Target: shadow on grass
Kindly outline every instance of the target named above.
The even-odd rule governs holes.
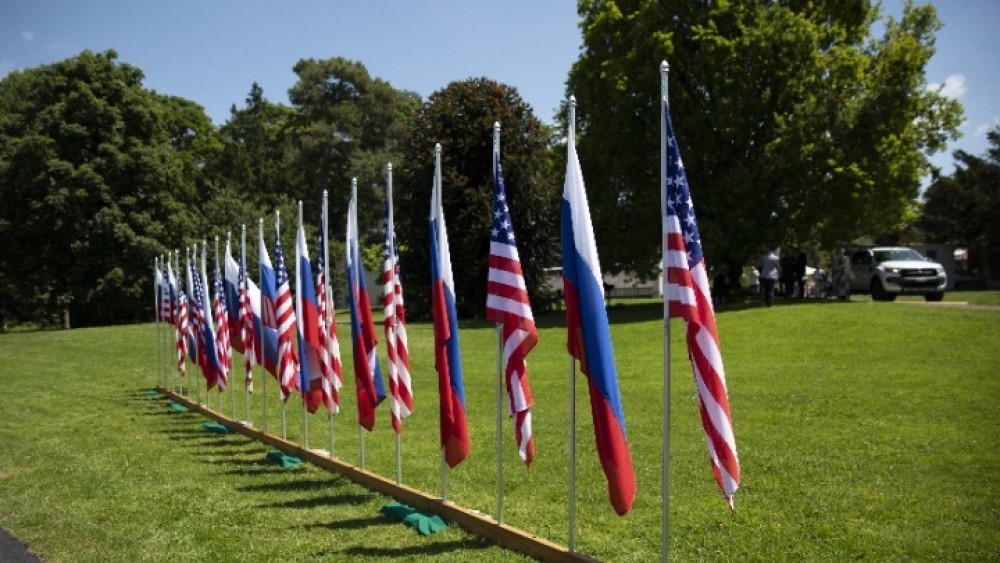
[[[364,517],[345,519],[332,522],[317,523],[300,526],[307,529],[313,529],[320,528],[328,530],[354,530],[378,526],[384,526],[397,524],[384,517],[378,516],[372,516],[368,517]]]
[[[284,483],[267,483],[234,487],[237,491],[250,493],[279,491],[280,492],[309,491],[315,492],[317,490],[342,486],[349,483],[342,478],[333,477],[329,479],[302,479]]]
[[[467,539],[427,543],[422,545],[394,548],[367,546],[350,546],[338,552],[322,552],[314,555],[324,557],[335,557],[339,555],[344,555],[363,558],[370,557],[408,558],[420,556],[432,556],[460,550],[487,549],[494,546],[485,540],[475,537]]]
[[[341,494],[326,495],[312,498],[296,499],[256,505],[258,509],[281,508],[291,508],[295,509],[302,508],[316,508],[322,506],[353,505],[363,505],[375,498],[374,494],[348,493],[339,493]]]

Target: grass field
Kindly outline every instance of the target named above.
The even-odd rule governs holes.
[[[733,516],[724,505],[708,465],[680,323],[672,324],[671,557],[676,560],[1000,560],[1000,377],[1000,311],[975,306],[782,300],[770,310],[746,303],[720,309],[718,318],[743,477]],[[266,447],[239,436],[208,434],[195,414],[170,412],[162,399],[141,393],[158,382],[154,326],[0,334],[0,524],[50,561],[410,560],[507,561],[524,559],[455,528],[425,538],[376,514],[387,499],[310,466],[285,471],[265,461]],[[647,561],[658,559],[660,546],[661,309],[657,303],[616,303],[611,310],[613,336],[639,493],[632,513],[621,519],[611,509],[595,453],[584,381],[578,379],[578,450],[577,549],[602,560]],[[509,420],[505,420],[505,522],[565,545],[566,540],[568,378],[561,316],[540,317],[540,344],[530,358],[538,458],[529,470],[517,462]],[[467,323],[461,335],[473,450],[469,459],[449,474],[449,499],[489,514],[495,512],[495,331],[484,323]],[[409,330],[417,411],[403,424],[403,483],[433,493],[439,492],[436,379],[432,367],[430,326],[414,323]],[[347,370],[340,417],[335,420],[337,458],[359,464],[353,379]],[[392,479],[395,473],[394,444],[384,405],[375,431],[366,437],[366,468]],[[317,415],[309,418],[309,446],[328,448],[326,419]],[[268,381],[269,431],[281,434],[277,385]],[[288,438],[302,441],[301,404],[292,400],[287,413]],[[261,425],[261,374],[250,417]],[[992,306],[1000,302],[996,293],[986,293],[975,302]],[[236,400],[238,418],[246,418],[243,393]],[[223,411],[231,413],[230,396],[223,396]],[[972,301],[952,293],[951,301]]]

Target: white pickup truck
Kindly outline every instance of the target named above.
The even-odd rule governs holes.
[[[910,294],[923,295],[926,301],[941,301],[948,281],[943,266],[926,258],[915,250],[904,247],[875,247],[856,250],[851,254],[851,266],[853,277],[851,284],[853,292],[870,292],[873,300],[892,301],[900,294]]]

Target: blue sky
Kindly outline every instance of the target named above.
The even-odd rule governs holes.
[[[565,77],[578,54],[581,40],[574,1],[566,0],[297,0],[291,3],[259,0],[173,0],[162,2],[135,0],[2,0],[0,27],[0,74],[72,57],[84,49],[99,51],[114,48],[121,59],[144,70],[146,86],[162,93],[181,96],[201,104],[217,125],[227,120],[232,103],[241,107],[253,81],[260,83],[268,100],[287,103],[287,90],[296,80],[291,68],[298,59],[340,56],[361,61],[372,74],[425,97],[453,81],[482,75],[516,87],[541,120],[549,122],[565,93]],[[1000,60],[994,39],[1000,20],[1000,0],[951,0],[938,3],[939,16],[946,26],[937,36],[938,51],[927,68],[927,79],[960,100],[967,109],[962,138],[932,160],[947,173],[951,171],[951,151],[959,148],[978,155],[987,149],[985,131],[1000,121]],[[903,0],[885,0],[886,12],[900,14]]]

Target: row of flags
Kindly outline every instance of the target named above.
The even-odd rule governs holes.
[[[210,304],[205,262],[206,247],[202,245],[199,271],[196,251],[185,256],[186,292],[177,284],[170,261],[156,267],[156,283],[160,294],[158,316],[175,326],[178,370],[185,374],[185,353],[200,367],[210,389],[227,387],[233,349],[244,353],[247,389],[252,390],[252,367],[258,363],[280,381],[283,400],[298,390],[311,413],[323,406],[331,416],[339,411],[342,371],[333,300],[325,270],[327,219],[324,201],[316,269],[312,267],[303,227],[300,203],[296,250],[295,294],[293,299],[276,221],[273,267],[265,245],[262,220],[259,230],[259,288],[246,273],[244,241],[236,263],[227,240],[223,277],[216,259],[214,301]],[[635,499],[636,485],[605,303],[602,274],[573,130],[569,131],[567,167],[561,207],[562,264],[567,325],[567,349],[587,378],[598,457],[607,480],[610,501],[618,515],[628,513]],[[665,176],[661,187],[664,200],[664,295],[669,316],[685,319],[688,354],[693,367],[709,456],[716,479],[729,505],[741,479],[711,296],[690,192],[668,111],[664,104],[663,121]],[[538,340],[511,219],[500,160],[499,142],[495,140],[493,153],[494,191],[488,268],[487,317],[499,326],[504,381],[520,459],[529,466],[536,455],[531,422],[532,397],[526,359]],[[437,144],[430,209],[431,291],[435,360],[440,401],[440,443],[446,463],[453,468],[467,457],[470,449],[453,278],[442,198],[441,146]],[[345,235],[348,297],[359,425],[369,430],[374,429],[376,408],[387,396],[377,349],[378,340],[362,262],[357,220],[357,186],[354,182]],[[384,240],[383,302],[391,423],[397,435],[414,407],[398,249],[394,231],[390,164],[388,168]]]

